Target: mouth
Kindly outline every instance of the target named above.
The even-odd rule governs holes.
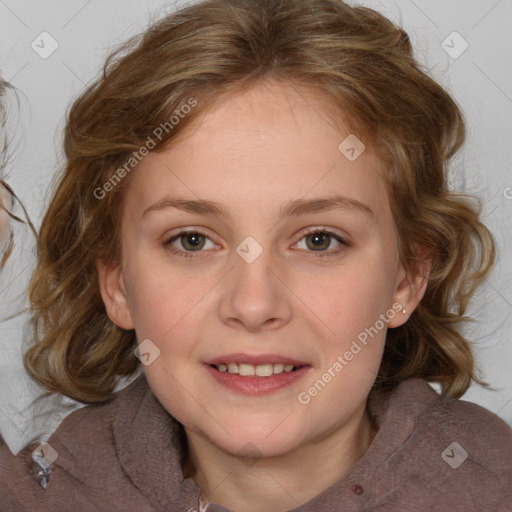
[[[285,373],[292,373],[308,365],[298,365],[279,363],[265,363],[256,365],[244,363],[238,363],[228,363],[210,364],[209,366],[220,372],[224,372],[234,375],[238,375],[242,377],[257,377],[264,378]]]
[[[223,389],[228,389],[233,392],[241,393],[247,395],[266,395],[287,388],[313,371],[312,365],[305,362],[281,356],[271,354],[252,356],[245,354],[230,354],[202,363],[209,375],[214,378],[212,382],[220,384]]]

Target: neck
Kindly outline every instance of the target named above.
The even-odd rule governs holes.
[[[209,501],[223,506],[235,512],[254,512],[264,510],[268,512],[284,512],[308,502],[337,481],[343,478],[368,449],[377,431],[371,420],[365,407],[358,414],[352,417],[350,423],[344,424],[332,431],[299,447],[293,452],[279,456],[254,460],[241,458],[225,451],[212,444],[211,440],[195,432],[186,430],[190,457],[187,463],[188,471],[202,491],[203,496]]]

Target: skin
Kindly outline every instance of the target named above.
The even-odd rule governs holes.
[[[11,199],[9,194],[6,188],[0,184],[0,261],[2,258],[3,248],[8,238],[8,234],[10,222],[10,218],[6,212],[11,206]],[[0,172],[0,179],[2,178],[1,171]]]
[[[395,228],[383,179],[384,169],[370,146],[352,163],[337,148],[349,133],[333,126],[322,112],[322,101],[310,91],[280,83],[260,84],[213,106],[170,150],[149,153],[133,175],[124,205],[122,227],[122,257],[119,265],[97,262],[101,291],[110,319],[124,329],[135,329],[139,341],[149,338],[162,353],[144,370],[150,386],[160,403],[184,425],[191,453],[190,461],[193,477],[209,500],[236,511],[284,511],[305,503],[344,476],[368,448],[376,432],[365,408],[381,361],[387,328],[383,329],[305,406],[296,399],[326,372],[364,329],[374,325],[381,315],[398,302],[408,313],[397,312],[386,327],[403,325],[423,296],[427,279],[403,268],[399,261]],[[291,386],[266,396],[246,396],[219,385],[202,367],[204,361],[232,352],[280,354],[310,363],[309,375]],[[371,206],[371,215],[352,208],[339,208],[280,219],[278,209],[290,200],[331,196],[335,192]],[[169,196],[218,201],[227,207],[232,217],[204,216],[169,208],[142,213],[150,206]],[[162,244],[185,228],[197,228],[206,233],[199,253],[186,236],[173,242],[172,247],[193,257],[187,258],[172,253]],[[236,253],[237,246],[250,235],[264,251],[250,264]],[[307,228],[323,228],[349,241],[350,246],[341,245],[334,237],[319,242],[307,235]],[[255,453],[257,460],[249,464],[241,457]]]

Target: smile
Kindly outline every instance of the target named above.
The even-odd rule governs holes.
[[[245,377],[253,376],[262,377],[268,377],[280,374],[284,372],[289,373],[303,366],[296,366],[289,364],[286,365],[281,363],[276,364],[268,363],[255,365],[242,363],[232,363],[226,364],[222,363],[217,365],[212,365],[219,371],[239,375]]]
[[[269,394],[283,389],[292,385],[314,369],[309,365],[296,366],[289,364],[278,363],[272,364],[270,363],[254,365],[243,363],[225,363],[211,364],[203,364],[203,366],[212,378],[212,383],[222,386],[218,389],[232,391],[243,394],[255,396]]]

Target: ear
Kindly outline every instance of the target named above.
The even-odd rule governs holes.
[[[415,249],[416,260],[406,269],[401,262],[397,273],[396,286],[394,296],[394,304],[400,304],[401,308],[399,312],[388,322],[388,327],[392,328],[401,326],[405,323],[421,301],[426,291],[432,264],[432,251],[418,245]]]
[[[134,323],[132,318],[121,268],[118,264],[107,263],[103,260],[96,260],[96,266],[100,290],[106,309],[108,316],[113,323],[126,330],[134,329]]]

